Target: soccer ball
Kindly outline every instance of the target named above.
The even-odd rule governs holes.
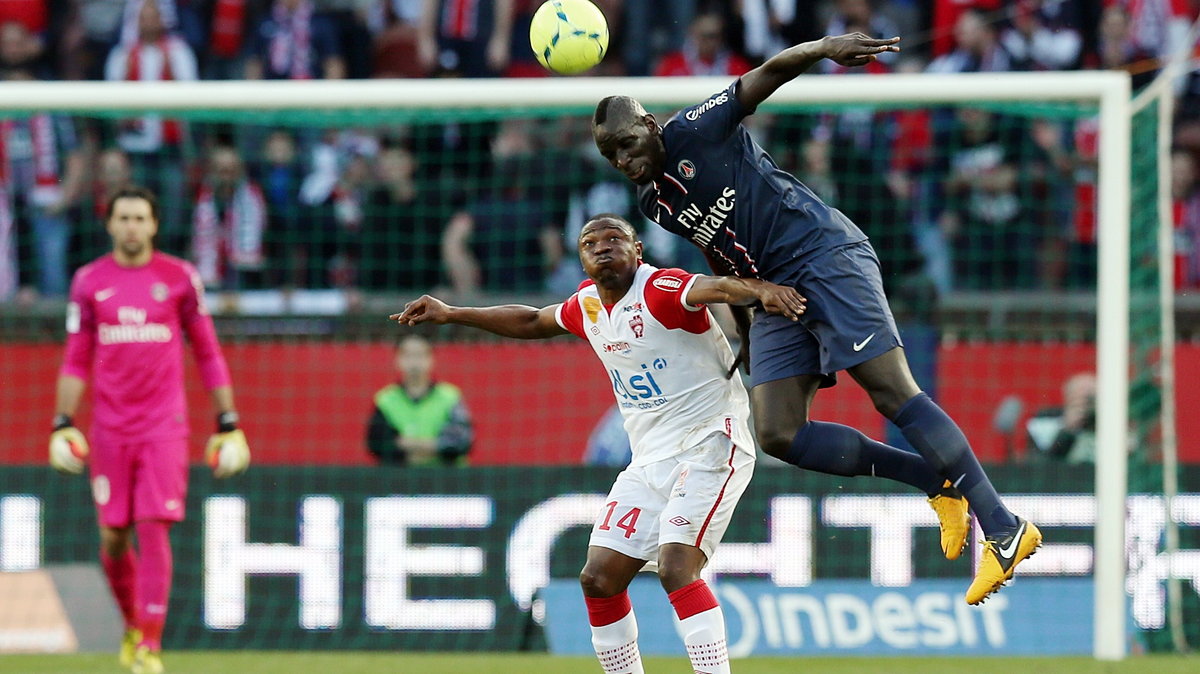
[[[597,65],[603,58],[608,47],[609,35],[606,19],[600,9],[588,0],[548,0],[539,7],[532,17],[530,29],[530,44],[537,59],[545,68],[561,74],[577,74]]]

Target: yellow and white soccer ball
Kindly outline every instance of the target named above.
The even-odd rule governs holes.
[[[607,50],[609,39],[607,22],[601,10],[589,0],[548,0],[539,7],[532,18],[530,29],[530,45],[537,59],[547,69],[562,74],[577,74],[589,69],[601,62]]]

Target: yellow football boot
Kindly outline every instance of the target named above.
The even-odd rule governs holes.
[[[127,668],[132,667],[135,657],[135,653],[138,645],[142,638],[142,632],[135,628],[127,628],[124,633],[119,650],[119,661],[120,665]]]
[[[1001,538],[995,539],[989,537],[983,542],[984,552],[976,576],[966,593],[965,598],[968,604],[978,605],[1013,577],[1016,565],[1036,552],[1042,543],[1042,534],[1035,525],[1019,517],[1017,530]]]
[[[928,503],[938,517],[941,535],[941,548],[945,557],[949,560],[956,560],[966,546],[971,526],[968,502],[959,490],[946,481],[938,493],[928,499]]]
[[[164,668],[161,657],[159,652],[152,651],[146,646],[140,646],[136,651],[133,664],[131,668],[133,674],[163,674]]]

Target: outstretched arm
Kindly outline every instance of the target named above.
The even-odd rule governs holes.
[[[860,32],[838,36],[830,36],[793,46],[775,55],[761,65],[742,76],[738,92],[739,100],[747,110],[753,110],[784,84],[799,76],[825,57],[845,66],[861,66],[875,60],[877,54],[890,51],[899,52],[899,37],[875,39]]]
[[[450,306],[433,297],[426,295],[407,304],[403,312],[392,314],[389,318],[403,325],[413,326],[421,323],[454,324],[482,329],[501,336],[523,339],[543,339],[568,333],[557,322],[555,316],[556,304],[539,309],[523,305],[505,305],[486,307],[460,307]]]
[[[779,285],[756,279],[749,279],[730,276],[696,276],[689,290],[685,301],[692,305],[721,303],[738,306],[742,306],[760,302],[766,311],[783,315],[793,320],[798,320],[800,315],[804,313],[806,300],[792,287]]]

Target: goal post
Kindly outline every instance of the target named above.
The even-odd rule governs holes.
[[[1094,658],[1114,661],[1127,656],[1125,512],[1128,487],[1130,328],[1131,88],[1126,73],[1089,72],[803,77],[784,86],[761,107],[766,111],[789,106],[851,105],[922,106],[1022,103],[1094,106],[1099,120],[1097,235],[1096,366],[1097,371],[1094,567]],[[4,83],[0,117],[27,112],[103,113],[212,111],[257,118],[262,124],[297,111],[354,109],[369,118],[373,113],[422,115],[425,111],[490,110],[515,116],[552,108],[587,116],[601,97],[612,94],[631,95],[650,108],[690,105],[728,86],[728,78],[553,78],[537,80],[390,80],[380,81],[95,83],[91,82]]]

